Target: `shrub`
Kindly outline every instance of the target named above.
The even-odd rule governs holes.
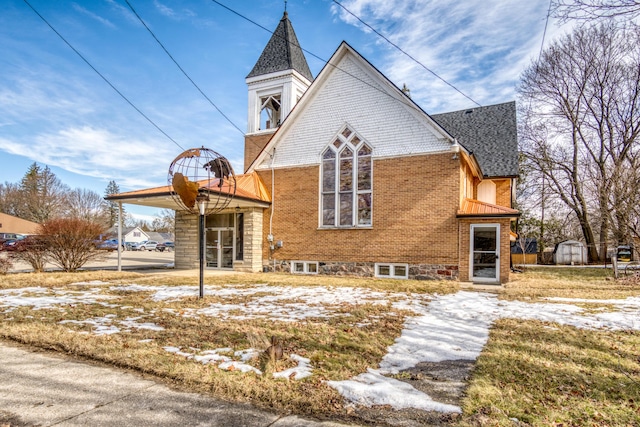
[[[46,243],[42,236],[37,236],[29,236],[22,240],[16,243],[16,247],[12,253],[12,255],[15,259],[26,262],[33,268],[34,272],[42,272],[49,257],[49,251]]]
[[[101,257],[104,252],[97,249],[94,241],[104,230],[103,226],[97,223],[78,218],[63,218],[51,220],[40,226],[40,235],[48,253],[48,257],[51,262],[67,272],[75,271],[91,260]]]
[[[0,256],[0,275],[3,275],[7,274],[9,270],[13,267],[13,263],[12,260],[7,257]]]

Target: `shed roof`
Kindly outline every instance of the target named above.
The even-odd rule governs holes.
[[[439,114],[431,115],[432,118],[457,139],[459,143],[476,156],[481,167],[485,178],[502,177],[516,177],[518,173],[518,153],[516,115],[516,107],[515,102],[499,104]]]
[[[516,217],[520,216],[520,212],[514,209],[488,203],[473,199],[464,199],[461,209],[459,209],[457,216],[460,217],[473,217],[477,216],[488,217]]]
[[[286,70],[295,70],[310,81],[313,81],[313,76],[311,72],[290,20],[286,11],[269,41],[263,51],[257,62],[247,77],[248,78]]]

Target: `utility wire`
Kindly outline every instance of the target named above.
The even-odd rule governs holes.
[[[291,44],[301,49],[302,51],[315,58],[327,65],[332,67],[355,79],[356,80],[390,98],[391,100],[402,103],[404,105],[426,114],[415,102],[405,102],[402,100],[395,97],[391,94],[347,71],[333,64],[329,63],[329,61],[309,51],[298,44],[292,43]],[[225,5],[217,0],[210,0],[214,3],[222,7],[232,13],[269,33],[275,36],[275,32],[265,27]]]
[[[481,105],[469,96],[464,93],[455,86],[449,82],[432,70],[419,61],[377,30],[363,20],[352,12],[339,2],[337,0],[333,0],[334,3],[341,7],[341,8],[379,36],[406,56],[419,65],[424,69],[440,80],[460,94],[481,108]]]
[[[181,145],[172,138],[136,106],[120,91],[102,74],[74,47],[30,4],[27,0],[23,0],[34,12],[37,15],[44,21],[47,25],[92,69],[117,93],[133,108],[143,117],[166,137],[182,150],[186,150]]]
[[[243,131],[209,98],[191,78],[175,59],[144,21],[136,11],[128,0],[125,1],[131,10],[146,29],[178,68],[200,93],[222,116],[235,128],[242,134],[244,135],[244,131]]]
[[[551,11],[552,5],[552,1],[554,0],[550,0],[544,29],[541,43],[538,60],[539,63],[542,54],[548,26]]]

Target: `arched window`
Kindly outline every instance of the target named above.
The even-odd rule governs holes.
[[[324,151],[322,157],[322,176],[321,209],[322,215],[321,226],[326,227],[370,227],[372,223],[372,149],[351,130],[347,126]]]

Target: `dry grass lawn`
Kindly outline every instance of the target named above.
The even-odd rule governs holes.
[[[354,302],[341,305],[338,316],[290,322],[275,322],[269,319],[226,320],[210,316],[188,316],[192,311],[223,300],[213,294],[201,299],[189,297],[174,301],[152,301],[149,292],[134,292],[101,286],[101,292],[111,297],[106,304],[71,304],[37,311],[26,305],[0,314],[0,338],[15,341],[154,375],[181,388],[209,394],[231,401],[246,402],[281,413],[294,413],[325,418],[349,420],[351,411],[344,406],[342,397],[323,381],[348,379],[378,365],[388,348],[400,334],[408,312],[385,305]],[[456,422],[462,426],[564,425],[631,426],[640,425],[640,336],[637,331],[595,332],[540,322],[505,319],[496,323],[471,379],[462,415]],[[600,299],[621,298],[640,295],[640,288],[610,280],[603,269],[557,269],[539,268],[516,274],[500,295],[501,299],[534,302],[547,297]],[[438,294],[458,292],[458,284],[450,282],[405,281],[276,274],[206,276],[206,285],[255,285],[368,288],[375,291]],[[164,350],[165,346],[206,350],[228,348],[235,350],[252,348],[265,349],[272,334],[283,343],[285,354],[294,353],[310,359],[314,371],[311,377],[298,381],[273,378],[269,373],[295,366],[294,361],[259,358],[249,362],[267,374],[259,375],[222,370],[216,365],[205,365]],[[0,277],[0,290],[31,287],[73,290],[88,289],[99,285],[70,285],[75,282],[106,281],[112,284],[128,284],[197,287],[197,278],[108,272],[81,272],[77,273],[12,274]],[[163,330],[133,329],[129,332],[107,335],[91,335],[92,325],[84,323],[58,323],[63,320],[83,320],[108,316],[117,319],[129,318],[142,311],[154,317],[145,320],[161,326]],[[245,296],[234,296],[233,304],[248,304]]]

